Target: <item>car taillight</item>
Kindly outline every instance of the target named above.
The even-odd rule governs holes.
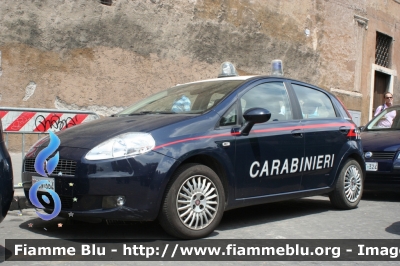
[[[358,128],[354,128],[350,129],[347,135],[347,138],[352,139],[360,139],[360,132]]]

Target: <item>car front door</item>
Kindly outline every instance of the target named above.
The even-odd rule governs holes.
[[[266,109],[272,114],[270,120],[264,123],[254,125],[249,135],[245,136],[241,135],[236,137],[235,175],[236,177],[236,198],[240,199],[254,197],[259,197],[288,192],[298,191],[300,187],[302,173],[299,171],[301,158],[304,156],[304,139],[300,127],[300,120],[293,119],[293,114],[287,89],[282,81],[259,83],[255,85],[238,98],[239,112],[241,116],[247,109],[258,107]]]

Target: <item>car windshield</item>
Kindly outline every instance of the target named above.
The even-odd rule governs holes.
[[[367,126],[367,130],[399,130],[400,128],[400,106],[396,106],[396,107],[387,108],[371,120]]]
[[[120,116],[142,114],[172,114],[176,113],[195,114],[203,113],[217,105],[220,101],[241,84],[244,80],[224,80],[220,80],[199,82],[179,85],[158,93],[136,103],[117,114],[116,116]]]

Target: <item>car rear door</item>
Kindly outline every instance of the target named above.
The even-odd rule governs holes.
[[[332,102],[329,96],[321,90],[310,87],[304,84],[291,82],[291,84],[300,104],[303,117],[301,121],[301,126],[304,131],[305,153],[302,168],[303,175],[301,183],[301,190],[307,190],[330,186],[335,178],[333,168],[335,160],[340,160],[340,158],[346,151],[342,149],[348,149],[346,145],[348,132],[351,128],[351,123],[346,120],[336,111]]]

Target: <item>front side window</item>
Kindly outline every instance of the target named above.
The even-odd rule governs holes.
[[[312,118],[316,119],[321,118],[332,118],[337,116],[332,103],[328,96],[324,93],[314,89],[296,84],[291,84],[295,92],[300,104],[303,118]]]
[[[222,117],[220,121],[219,127],[220,126],[229,126],[236,125],[237,123],[237,104],[233,104],[228,110]]]
[[[271,114],[271,119],[267,122],[276,121],[284,121],[292,119],[292,113],[289,99],[286,88],[282,82],[271,82],[269,83],[264,83],[256,86],[244,94],[241,99],[240,102],[242,110],[242,114],[249,109],[257,107],[267,109]]]
[[[119,116],[136,114],[163,113],[161,114],[170,113],[201,114],[214,107],[225,97],[238,87],[243,81],[241,80],[220,80],[216,81],[209,81],[192,83],[176,86],[156,94],[138,102],[117,114]]]

